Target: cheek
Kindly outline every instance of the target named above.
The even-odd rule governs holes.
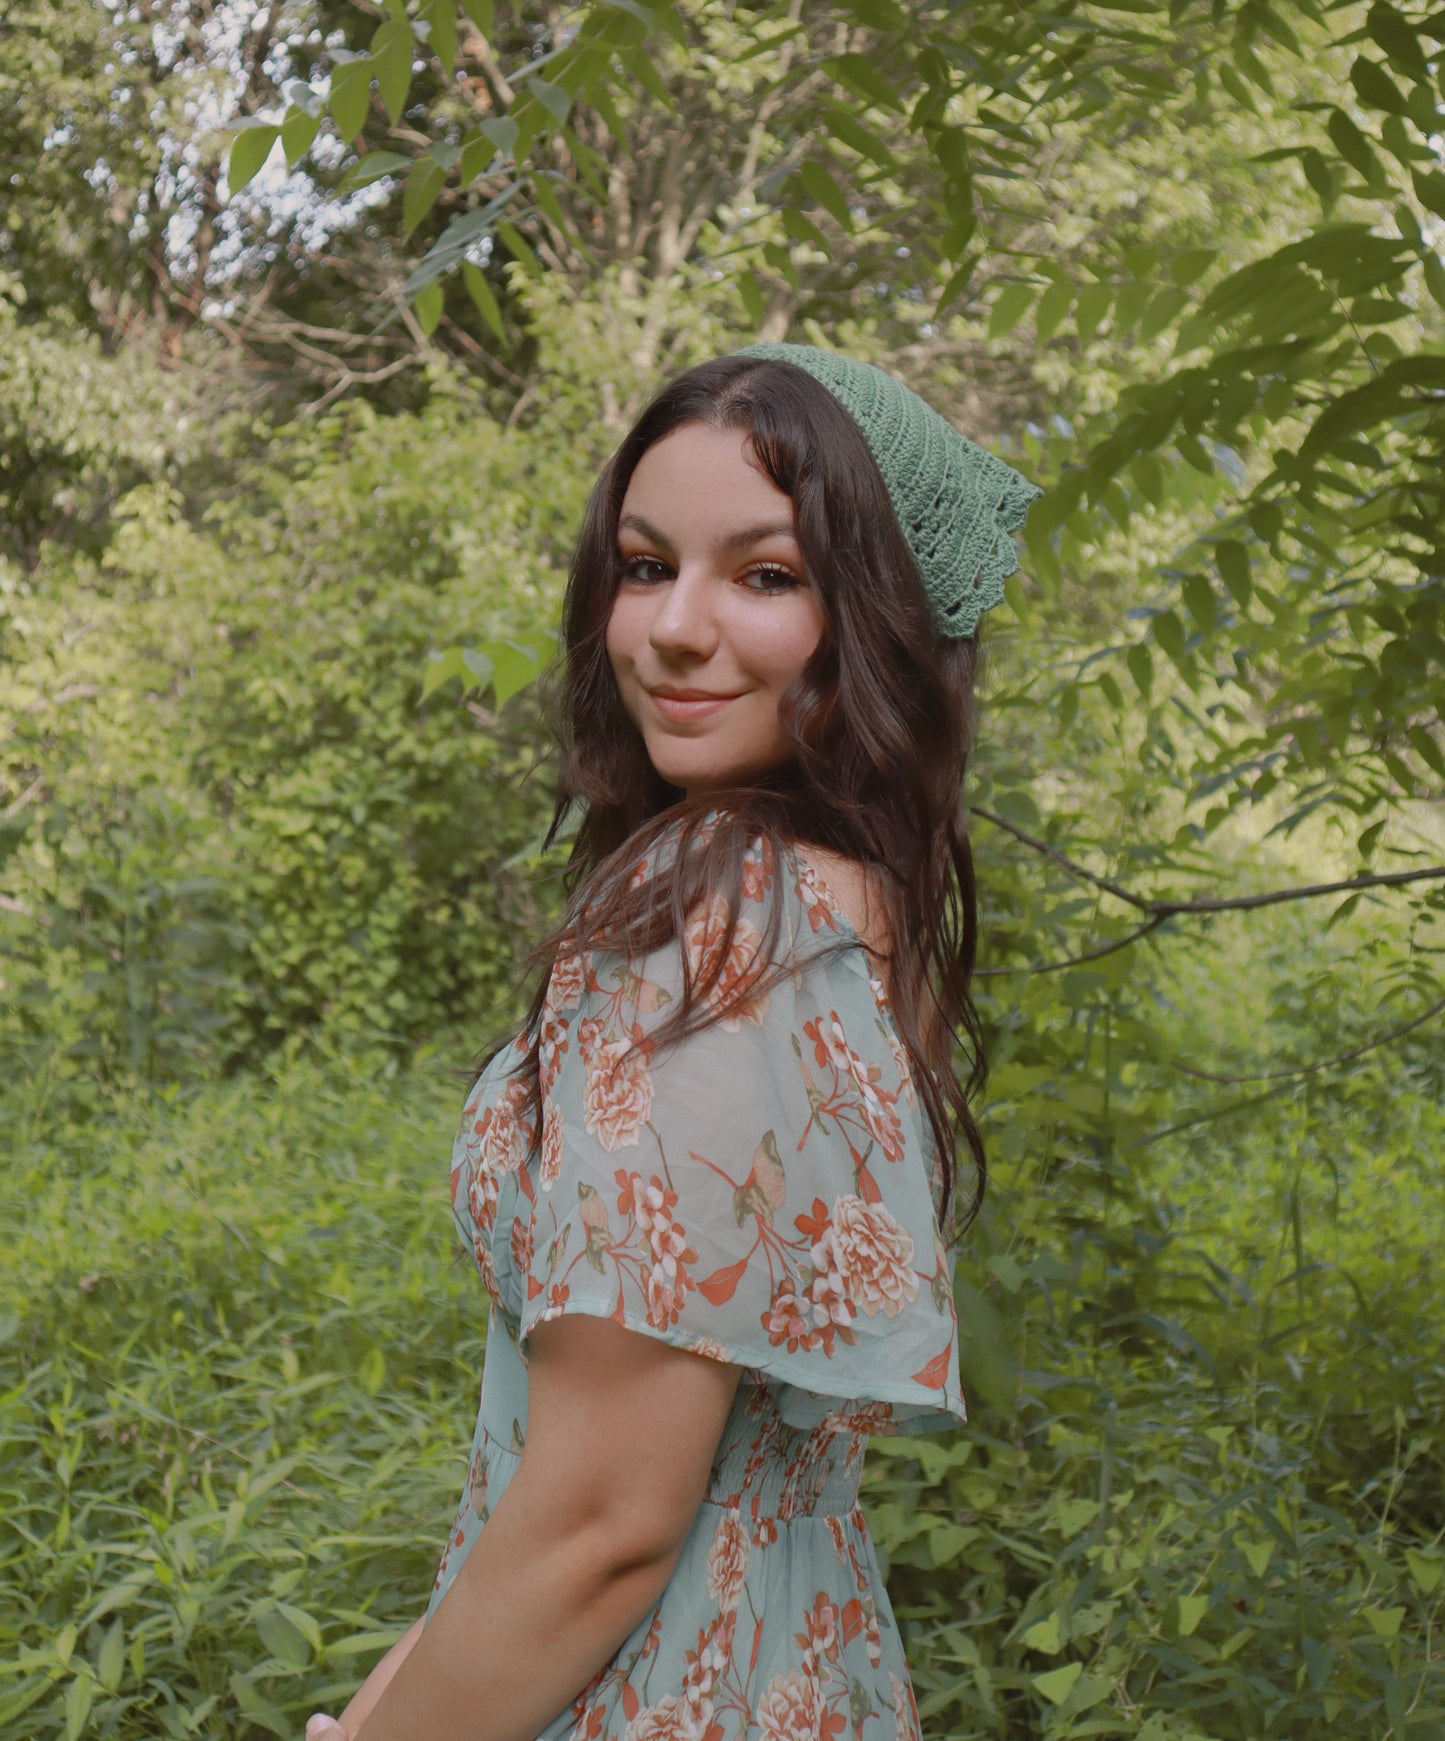
[[[766,677],[772,689],[780,693],[806,663],[821,639],[823,628],[821,611],[810,597],[780,601],[775,615],[759,614],[751,626],[750,643],[751,662],[758,674]]]

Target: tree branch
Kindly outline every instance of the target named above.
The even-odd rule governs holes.
[[[1392,1042],[1424,1024],[1445,1009],[1444,995],[1419,1015],[1401,1025],[1334,1057],[1309,1064],[1265,1073],[1237,1075],[1218,1074],[1204,1071],[1176,1060],[1171,1060],[1172,1067],[1197,1079],[1225,1085],[1275,1081],[1297,1077],[1336,1067]]]
[[[1398,886],[1420,880],[1445,878],[1445,865],[1435,865],[1415,870],[1369,874],[1327,883],[1274,890],[1256,895],[1194,900],[1162,900],[1139,896],[1119,883],[1094,873],[994,812],[973,806],[970,813],[994,824],[1073,875],[1109,893],[1138,910],[1160,921],[1180,914],[1250,910],[1289,901],[1355,891],[1373,887]]]

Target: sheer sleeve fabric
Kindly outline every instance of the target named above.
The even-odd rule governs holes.
[[[804,1429],[826,1421],[874,1433],[928,1430],[961,1421],[952,1263],[939,1233],[930,1180],[931,1133],[914,1094],[905,1055],[860,951],[818,958],[805,893],[785,865],[767,864],[757,842],[745,872],[745,901],[721,984],[755,984],[766,901],[773,883],[784,906],[779,940],[791,971],[768,990],[700,1032],[659,1051],[650,1037],[680,992],[684,948],[697,968],[720,943],[726,911],[720,898],[674,943],[640,959],[605,953],[560,959],[552,971],[543,1019],[541,1139],[523,1173],[511,1251],[522,1268],[521,1350],[534,1325],[570,1312],[603,1317],[776,1383],[781,1418]]]

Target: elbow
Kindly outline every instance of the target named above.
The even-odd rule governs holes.
[[[594,1513],[578,1530],[577,1545],[598,1578],[605,1583],[665,1583],[677,1561],[697,1510],[652,1504],[646,1507],[612,1505]]]

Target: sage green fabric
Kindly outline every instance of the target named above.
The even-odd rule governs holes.
[[[1012,536],[1022,528],[1030,505],[1043,492],[1000,458],[967,439],[913,391],[881,369],[810,345],[762,343],[743,348],[740,355],[787,362],[804,370],[828,389],[858,423],[878,466],[934,610],[940,635],[959,638],[973,633],[982,613],[1003,600],[1005,578],[1019,567]]]

